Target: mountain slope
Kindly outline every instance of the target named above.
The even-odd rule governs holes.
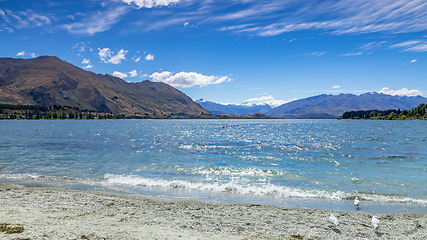
[[[404,97],[394,96],[373,92],[360,95],[349,94],[329,95],[324,94],[294,101],[289,103],[284,104],[266,113],[267,115],[280,118],[335,118],[347,111],[358,110],[373,110],[402,109],[400,110],[410,109],[427,102],[427,98],[419,96],[413,97]]]
[[[57,105],[77,107],[83,109],[104,111],[119,114],[185,114],[189,115],[208,114],[210,113],[183,93],[167,84],[147,81],[136,83],[128,83],[121,79],[109,75],[97,74],[76,67],[56,57],[44,56],[33,59],[22,59],[0,58],[0,103],[17,104],[25,104],[49,106]]]
[[[263,113],[265,113],[272,109],[272,107],[266,104],[262,105],[253,105],[255,104],[247,105],[238,105],[232,104],[226,105],[200,99],[195,101],[204,108],[211,112],[211,113],[216,115],[227,114],[241,115],[246,114],[250,115],[258,112]]]

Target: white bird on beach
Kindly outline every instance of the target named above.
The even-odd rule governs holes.
[[[354,201],[355,208],[358,209],[360,208],[360,204],[359,206],[360,202],[358,199],[358,197],[356,197]]]
[[[335,214],[330,214],[329,221],[330,223],[336,226],[340,225],[339,224],[338,219],[333,215]]]
[[[380,225],[380,224],[379,220],[377,216],[373,216],[371,222],[372,226],[374,229],[375,230],[379,229]]]

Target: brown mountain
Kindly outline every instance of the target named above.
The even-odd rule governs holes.
[[[164,83],[145,81],[137,83],[129,83],[121,79],[109,75],[97,74],[79,68],[56,57],[44,56],[32,59],[0,58],[0,103],[50,106],[57,105],[76,107],[81,109],[96,110],[128,115],[159,114],[167,115],[172,114],[197,115],[210,113],[180,91]]]
[[[427,98],[420,96],[406,97],[408,96],[394,96],[373,92],[369,92],[361,95],[348,94],[330,95],[324,94],[298,100],[284,104],[271,110],[266,113],[267,115],[279,118],[303,118],[307,119],[312,118],[335,118],[347,111],[368,110],[382,110],[395,109],[408,110],[416,107],[423,103],[427,103]]]

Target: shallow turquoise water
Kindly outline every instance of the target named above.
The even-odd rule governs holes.
[[[2,121],[0,125],[0,177],[5,181],[18,181],[57,184],[77,184],[142,194],[195,198],[230,199],[253,201],[257,198],[268,199],[273,202],[298,200],[302,202],[308,200],[347,201],[357,196],[365,202],[416,204],[425,208],[427,203],[427,121],[350,121],[328,120],[84,120],[42,121]]]

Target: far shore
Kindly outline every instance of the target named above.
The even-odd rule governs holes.
[[[321,210],[284,208],[267,205],[240,203],[215,203],[190,200],[172,200],[130,195],[126,195],[89,191],[80,191],[64,189],[23,187],[19,185],[0,184],[0,239],[190,239],[427,239],[427,215],[419,214],[380,214],[380,229],[374,230],[371,225],[372,215],[358,212],[353,213]],[[331,225],[327,220],[332,212],[340,222],[338,226]]]

